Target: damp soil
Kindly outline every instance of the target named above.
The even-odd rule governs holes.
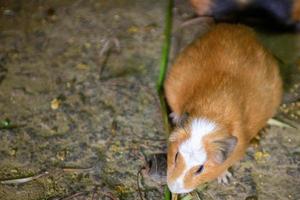
[[[48,171],[48,174],[32,181],[21,184],[0,184],[0,199],[6,200],[21,199],[25,200],[48,199],[59,199],[74,195],[74,199],[83,199],[92,198],[103,199],[112,197],[118,199],[137,199],[137,186],[136,179],[138,170],[144,163],[144,154],[165,152],[166,144],[166,137],[161,120],[161,112],[155,88],[156,79],[159,69],[159,64],[165,2],[153,1],[97,1],[76,1],[65,0],[61,1],[1,1],[0,36],[0,118],[1,122],[0,139],[0,181],[35,176]],[[151,198],[156,199],[162,196],[163,187],[147,188],[147,195]]]
[[[159,71],[159,63],[163,38],[163,31],[166,2],[151,0],[108,0],[69,0],[35,1],[0,1],[0,191],[0,200],[85,199],[139,199],[137,175],[149,155],[166,153],[167,133],[164,129],[160,105],[155,86]],[[260,37],[265,45],[281,60],[282,73],[285,81],[284,101],[276,118],[293,126],[293,128],[285,128],[274,126],[267,126],[253,143],[243,160],[235,165],[232,169],[234,177],[228,186],[219,185],[214,181],[198,192],[201,198],[218,200],[227,199],[263,199],[300,199],[300,133],[299,129],[300,115],[300,35],[295,33],[270,34],[260,32]],[[191,17],[193,12],[184,1],[175,1],[174,17],[173,44],[171,55],[171,61],[182,48],[207,29],[213,23],[210,19],[206,19],[197,24],[180,29],[180,24]],[[159,183],[145,175],[139,181],[144,199],[163,199],[164,182],[160,179]],[[24,178],[31,178],[31,181],[20,183]],[[13,184],[6,181],[17,179]],[[154,174],[165,174],[158,172]]]

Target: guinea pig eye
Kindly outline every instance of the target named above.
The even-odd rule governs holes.
[[[204,166],[202,165],[200,165],[200,166],[195,173],[196,175],[200,174],[203,170]]]
[[[175,156],[175,162],[176,164],[177,160],[179,152],[177,152]]]

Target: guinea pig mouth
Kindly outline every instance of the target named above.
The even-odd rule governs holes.
[[[168,186],[171,192],[174,193],[180,194],[184,193],[188,193],[192,191],[194,189],[188,189],[184,188],[183,181],[181,177],[180,177],[174,181],[170,183],[168,181]]]

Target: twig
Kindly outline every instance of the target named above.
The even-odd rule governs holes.
[[[108,39],[105,41],[104,45],[101,50],[100,53],[100,55],[101,57],[109,52],[112,48],[113,47],[115,47],[117,52],[120,52],[120,48],[121,49],[119,40],[115,37],[114,38]]]
[[[109,198],[112,200],[117,200],[117,198],[113,196],[114,195],[110,192],[106,192],[108,193],[102,191],[98,191],[97,192],[98,188],[97,186],[93,191],[92,200],[94,200],[95,196],[96,197],[95,195],[96,193],[98,198],[99,194],[100,194]]]
[[[4,126],[0,126],[0,130],[6,130],[4,129],[8,130],[20,128],[26,126],[24,125],[20,125],[12,124],[14,125]]]
[[[206,192],[210,198],[214,200],[215,199],[213,194],[211,194],[211,192],[207,190]]]
[[[85,192],[79,192],[67,197],[62,198],[59,200],[69,200],[74,198],[75,197],[85,195],[89,193],[88,191],[83,191]]]
[[[13,179],[1,181],[1,184],[20,184],[28,182],[39,178],[49,174],[47,171],[45,172],[34,176],[23,178]]]
[[[277,126],[283,128],[296,128],[294,127],[289,124],[273,118],[272,118],[268,120],[267,123],[269,125]]]
[[[96,192],[95,188],[93,191],[91,200],[94,200]]]
[[[102,192],[98,192],[101,194],[113,200],[117,200],[117,198],[116,198],[111,194],[113,193],[107,192],[109,193]]]
[[[191,192],[191,194],[194,200],[201,200],[201,199],[196,191],[192,191],[194,192]]]
[[[99,72],[100,79],[101,79],[101,75],[104,69],[104,67],[108,61],[109,58],[113,48],[114,46],[117,52],[120,52],[121,49],[119,40],[115,37],[114,38],[108,39],[105,42],[103,47],[100,52],[100,58],[102,59],[101,62]]]
[[[178,195],[173,193],[172,194],[172,200],[177,200],[178,199]]]
[[[195,18],[193,18],[183,22],[180,26],[179,29],[186,28],[184,27],[188,26],[199,23],[204,20],[209,19],[213,20],[212,21],[214,20],[213,16],[205,15],[201,16],[199,16]]]
[[[65,172],[86,172],[90,171],[94,169],[94,167],[90,167],[88,168],[64,168],[62,169],[64,173]]]
[[[140,186],[139,178],[143,169],[145,169],[145,167],[141,167],[138,172],[137,175],[137,183],[139,196],[141,200],[144,200],[143,197]]]

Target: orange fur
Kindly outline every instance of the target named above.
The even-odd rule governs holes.
[[[190,2],[190,3],[195,10],[197,14],[201,16],[202,15],[211,15],[212,13],[212,9],[215,4],[215,0],[189,0]],[[246,6],[252,2],[252,0],[235,0],[236,5],[241,8],[245,7]]]
[[[296,22],[300,22],[300,0],[294,0],[294,2],[292,14],[292,19],[296,21]]]
[[[194,177],[194,172],[198,169],[193,169],[188,172],[184,181],[185,187],[194,189],[200,184],[214,179],[218,177],[234,163],[242,158],[250,141],[274,114],[281,101],[282,91],[282,84],[278,69],[277,62],[273,57],[258,41],[255,34],[250,28],[240,25],[234,25],[220,24],[214,26],[211,30],[186,48],[178,57],[168,73],[165,83],[165,92],[167,100],[172,111],[179,115],[188,112],[191,119],[203,117],[212,120],[217,123],[220,128],[216,131],[205,136],[203,140],[208,157],[204,165],[205,169],[201,175]],[[238,140],[236,147],[225,162],[218,164],[214,161],[211,155],[215,152],[216,145],[211,142],[219,138],[224,138],[230,136],[235,136]],[[188,138],[179,136],[176,142],[170,141],[168,149],[168,183],[180,176],[185,164],[178,161],[179,168],[174,166],[174,157],[177,151],[179,144]]]
[[[183,140],[181,136],[179,139],[174,142],[171,142],[168,149],[167,165],[171,167],[169,167],[173,172],[173,176],[169,177],[169,181],[173,181],[176,177],[180,176],[180,174],[183,170],[185,166],[184,162],[182,162],[181,159],[182,159],[180,155],[179,156],[178,160],[180,161],[178,165],[177,165],[175,169],[175,160],[172,158],[174,158],[178,148],[182,140],[183,141],[188,138],[186,136]],[[181,129],[182,130],[177,130],[181,132],[182,135],[187,135],[183,132],[185,131]]]
[[[198,15],[207,15],[211,14],[211,10],[214,3],[213,4],[213,0],[190,0],[190,2],[193,7]]]

